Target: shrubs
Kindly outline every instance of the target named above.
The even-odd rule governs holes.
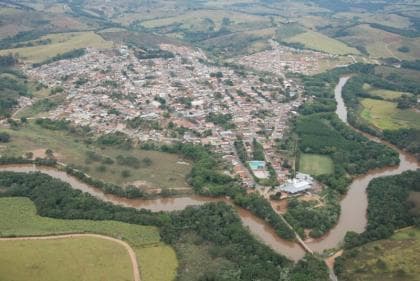
[[[8,133],[4,132],[0,132],[0,143],[6,143],[10,141],[10,135]]]

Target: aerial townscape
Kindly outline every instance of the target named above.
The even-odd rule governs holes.
[[[420,220],[420,7],[416,0],[202,0],[125,0],[109,1],[87,0],[0,0],[0,281],[96,280],[173,281],[331,281],[419,280]]]

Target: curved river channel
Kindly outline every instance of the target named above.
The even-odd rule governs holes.
[[[370,171],[366,174],[355,178],[350,186],[347,194],[341,202],[341,214],[337,225],[327,234],[319,239],[305,242],[313,251],[318,252],[338,246],[342,242],[347,231],[363,232],[367,223],[366,215],[367,203],[366,189],[370,180],[379,177],[398,174],[407,170],[414,170],[419,167],[418,163],[411,157],[407,154],[393,147],[399,152],[401,162],[398,166]],[[192,205],[201,205],[209,202],[224,201],[230,204],[227,199],[220,199],[196,196],[154,199],[150,200],[138,199],[127,199],[104,193],[102,190],[88,185],[69,175],[64,172],[53,168],[43,167],[32,165],[4,165],[0,167],[0,171],[29,172],[41,172],[68,183],[74,188],[90,194],[101,200],[128,207],[132,207],[140,209],[144,208],[153,211],[171,211],[180,210]],[[284,240],[278,237],[273,229],[265,222],[244,209],[235,207],[244,225],[249,228],[250,232],[263,242],[279,253],[293,260],[298,260],[304,256],[305,252],[299,244]],[[335,96],[338,104],[337,109],[337,113],[341,120],[347,123],[347,111],[344,105],[341,94],[343,87],[349,78],[344,76],[340,80],[335,90]],[[375,141],[379,140],[365,134],[366,136]]]

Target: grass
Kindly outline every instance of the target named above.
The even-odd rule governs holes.
[[[361,100],[362,109],[360,113],[360,116],[369,123],[378,128],[383,130],[387,129],[392,130],[403,128],[420,128],[420,114],[414,111],[406,110],[402,110],[398,109],[396,103],[388,101],[372,99],[367,98]]]
[[[91,176],[109,182],[121,185],[132,183],[138,181],[144,181],[147,186],[163,188],[182,188],[189,187],[186,181],[186,175],[190,172],[191,166],[187,164],[181,164],[177,162],[182,160],[178,155],[152,151],[146,151],[135,148],[130,150],[126,150],[113,147],[107,147],[103,149],[95,144],[85,144],[84,138],[62,131],[55,131],[44,129],[31,121],[19,130],[2,130],[8,132],[11,136],[11,142],[3,146],[0,150],[0,155],[20,156],[29,151],[42,154],[37,156],[45,157],[44,152],[48,147],[54,151],[58,160],[67,164],[73,164],[80,168]],[[152,164],[147,167],[142,167],[138,169],[134,169],[124,166],[118,165],[115,159],[118,155],[129,156],[133,156],[141,160],[147,157],[152,160]],[[86,163],[86,151],[93,151],[105,158],[110,157],[116,162],[111,165],[104,165],[99,162]],[[131,176],[125,177],[121,176],[123,170],[129,170]],[[97,168],[102,165],[106,167],[106,171],[99,171]]]
[[[141,24],[147,28],[156,28],[175,24],[182,23],[182,27],[195,30],[208,30],[208,25],[205,20],[206,18],[210,19],[214,22],[214,26],[215,30],[219,30],[222,24],[223,18],[229,18],[233,24],[239,24],[253,22],[269,22],[269,19],[262,17],[243,13],[219,10],[195,10],[179,15],[173,17],[169,17],[143,21]]]
[[[63,33],[51,34],[40,37],[40,39],[50,39],[51,43],[47,45],[42,45],[31,47],[27,47],[1,50],[0,55],[3,55],[11,53],[17,53],[21,59],[27,62],[34,63],[41,62],[62,53],[70,51],[74,49],[89,47],[104,48],[111,48],[113,43],[105,41],[102,37],[91,31],[87,32],[79,32]]]
[[[411,95],[410,93],[395,91],[383,89],[375,88],[371,86],[368,84],[364,84],[363,87],[363,89],[367,91],[370,94],[376,96],[381,97],[388,100],[393,100],[398,98],[402,96],[403,95]]]
[[[127,241],[134,249],[140,264],[140,269],[142,276],[142,280],[149,281],[170,281],[174,279],[176,273],[177,263],[176,256],[172,248],[160,242],[160,236],[157,227],[136,225],[113,221],[71,220],[66,220],[47,218],[36,215],[36,210],[34,205],[28,198],[0,198],[0,236],[25,236],[44,235],[87,232],[88,233],[96,233],[110,236]],[[157,262],[157,256],[159,256],[159,262]]]
[[[403,60],[410,60],[417,59],[420,55],[420,38],[406,38],[394,33],[387,32],[379,29],[373,28],[366,24],[361,24],[348,29],[351,35],[341,38],[352,46],[361,46],[365,47],[370,56],[377,58],[385,58],[392,57]],[[410,48],[410,52],[406,53],[402,53],[397,50],[402,46],[406,46]]]
[[[420,229],[406,229],[395,234],[389,239],[372,242],[351,251],[351,258],[347,258],[344,267],[344,278],[340,278],[340,280],[362,281],[366,280],[373,281],[389,281],[393,280],[404,281],[412,281],[419,280],[420,272],[420,268],[418,265],[418,253],[420,250]]]
[[[115,237],[127,241],[133,246],[141,246],[159,243],[160,239],[159,233],[157,228],[149,226],[134,225],[113,221],[70,220],[64,220],[41,217],[36,214],[36,210],[34,205],[28,198],[0,198],[0,236],[30,236],[39,235],[60,234],[82,232],[96,233]]]
[[[313,175],[331,174],[334,170],[334,166],[333,162],[331,158],[327,156],[315,154],[311,154],[301,153],[300,157],[299,168],[301,172]]]
[[[286,39],[285,41],[292,43],[301,43],[305,45],[305,47],[316,50],[328,53],[340,55],[351,54],[359,54],[359,51],[357,49],[350,47],[344,43],[339,41],[317,32],[311,31],[306,31],[308,32],[301,33]]]
[[[131,263],[126,249],[112,241],[89,237],[82,237],[78,238],[72,238],[53,240],[13,241],[0,241],[0,272],[1,280],[18,281],[30,280],[35,281],[75,280],[96,281],[106,281],[123,280],[132,281],[132,276]]]
[[[173,280],[176,273],[177,266],[178,266],[176,254],[173,248],[166,245],[160,244],[156,246],[147,247],[138,252],[138,260],[140,264],[141,275],[144,280],[159,281],[168,281]]]

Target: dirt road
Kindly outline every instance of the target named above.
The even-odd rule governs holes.
[[[112,241],[121,245],[127,250],[132,264],[133,281],[141,281],[138,262],[137,263],[137,258],[134,251],[129,244],[121,240],[107,236],[95,234],[66,234],[64,235],[38,236],[18,237],[4,238],[0,238],[0,241],[5,241],[28,240],[42,240],[61,239],[70,238],[87,237],[91,237],[103,239]]]

